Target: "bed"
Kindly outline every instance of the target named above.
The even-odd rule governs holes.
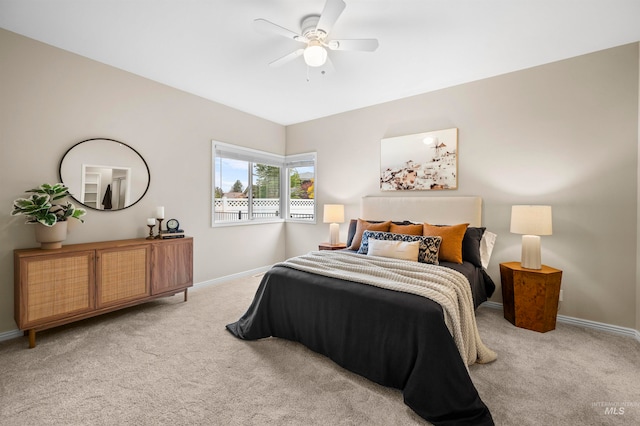
[[[252,340],[273,336],[299,342],[316,352],[325,355],[341,366],[380,384],[402,390],[405,403],[425,420],[437,425],[492,425],[493,421],[489,409],[481,399],[468,374],[468,365],[477,362],[491,362],[496,355],[482,344],[475,325],[474,309],[491,295],[495,286],[483,268],[465,260],[461,264],[442,262],[437,266],[361,254],[352,249],[338,252],[313,252],[275,265],[265,274],[247,311],[238,321],[227,325],[227,329],[238,338]],[[447,225],[468,223],[470,228],[481,228],[481,199],[477,197],[364,197],[361,204],[361,216],[371,223],[391,221],[399,225],[426,222]],[[458,281],[454,297],[432,293],[441,287],[439,280],[448,281]],[[464,307],[452,314],[451,298]],[[348,238],[354,238],[357,226],[351,222]],[[399,281],[389,279],[397,274],[404,276]]]

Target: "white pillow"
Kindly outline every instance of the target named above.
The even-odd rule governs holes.
[[[497,235],[491,232],[485,231],[481,239],[480,244],[480,253],[482,266],[487,270],[488,266],[494,246]]]
[[[393,258],[412,261],[417,261],[419,252],[420,241],[408,242],[389,240],[383,240],[369,239],[369,245],[367,255]]]

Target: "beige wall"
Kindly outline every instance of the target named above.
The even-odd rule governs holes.
[[[285,131],[284,127],[87,59],[0,29],[0,139],[2,148],[0,171],[3,184],[0,191],[0,235],[0,333],[17,329],[13,317],[13,249],[36,246],[32,228],[24,223],[24,218],[9,216],[12,201],[26,190],[41,183],[58,181],[58,168],[61,157],[75,142],[94,137],[113,138],[129,144],[141,153],[150,167],[151,179],[149,191],[140,203],[118,212],[89,211],[85,223],[70,233],[67,243],[73,243],[142,237],[147,235],[146,218],[154,215],[156,205],[165,206],[166,217],[176,217],[188,234],[195,236],[194,265],[194,281],[200,282],[269,265],[284,257],[284,228],[283,224],[258,227],[211,228],[211,139],[218,140],[282,154],[285,150]]]
[[[560,314],[627,327],[637,328],[636,265],[638,178],[638,44],[633,44],[534,68],[287,127],[287,154],[318,149],[318,180],[316,195],[319,204],[346,203],[346,217],[358,216],[360,196],[381,194],[378,188],[380,139],[401,135],[455,127],[459,128],[459,189],[455,191],[409,193],[416,196],[478,195],[484,199],[484,223],[498,238],[489,272],[499,285],[499,262],[519,260],[521,237],[509,233],[510,207],[514,204],[549,204],[553,206],[554,234],[542,238],[543,263],[563,270],[564,301],[561,305]],[[320,223],[312,231],[302,225],[288,225],[286,236],[287,257],[315,248],[318,240],[326,240],[328,225]],[[341,227],[342,240],[346,239],[346,224]],[[500,288],[492,300],[501,301]],[[407,195],[384,192],[388,196]]]
[[[499,285],[498,263],[519,258],[520,237],[509,233],[510,205],[521,203],[552,204],[554,209],[554,235],[543,238],[543,263],[563,269],[564,298],[560,314],[640,329],[640,286],[637,203],[640,199],[638,139],[639,47],[635,44],[296,125],[284,127],[43,44],[0,29],[0,140],[5,151],[0,158],[0,202],[8,213],[11,202],[30,186],[57,180],[59,159],[72,144],[91,137],[110,137],[130,144],[146,158],[151,170],[151,187],[142,202],[120,212],[89,212],[86,223],[69,235],[68,243],[146,236],[145,222],[158,205],[164,205],[168,217],[178,217],[188,233],[195,236],[194,281],[201,282],[269,265],[284,258],[311,250],[327,239],[328,225],[286,224],[251,226],[210,228],[211,139],[283,154],[318,151],[317,197],[320,209],[324,203],[345,203],[348,217],[358,216],[360,196],[378,194],[380,138],[453,127],[459,128],[459,187],[458,191],[408,194],[418,196],[478,195],[484,198],[484,224],[499,236],[489,272]],[[35,246],[32,231],[21,219],[6,215],[0,218],[0,334],[16,328],[13,318],[12,249]],[[346,225],[341,226],[343,240],[346,236]],[[501,301],[499,288],[494,300]]]

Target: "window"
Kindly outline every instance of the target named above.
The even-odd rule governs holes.
[[[307,221],[315,223],[316,211],[314,194],[315,184],[316,157],[315,153],[295,155],[286,157],[285,163],[286,173],[288,180],[288,205],[287,219],[293,221]]]
[[[259,223],[274,221],[290,220],[315,223],[316,211],[314,197],[315,171],[315,153],[304,154],[287,157],[213,141],[213,205],[212,226],[225,225]]]

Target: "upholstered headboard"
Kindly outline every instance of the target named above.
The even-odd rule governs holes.
[[[362,197],[361,202],[361,218],[368,220],[410,220],[416,222],[426,222],[431,224],[448,225],[467,223],[475,227],[480,227],[482,222],[482,199],[478,197],[442,197]]]

